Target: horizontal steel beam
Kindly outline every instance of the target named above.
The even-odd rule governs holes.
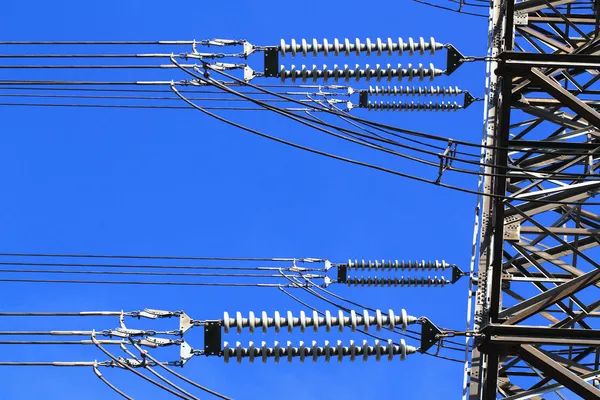
[[[517,69],[528,69],[533,67],[550,68],[565,68],[600,69],[600,57],[592,54],[582,54],[538,53],[523,53],[508,51],[500,54],[499,57],[502,63],[498,68],[498,73],[502,75],[508,72],[507,68],[513,70],[517,76],[521,76],[522,71],[517,73]]]
[[[499,318],[507,318],[504,324],[511,325],[518,323],[573,294],[600,281],[600,269],[595,269],[576,278],[568,282],[539,294],[504,310],[499,313]]]
[[[546,376],[550,377],[563,385],[574,393],[587,400],[600,399],[600,390],[589,384],[586,381],[570,372],[566,367],[555,361],[543,352],[532,345],[522,345],[520,349],[519,354],[523,360],[543,372]]]
[[[549,385],[534,389],[525,391],[507,397],[503,400],[519,400],[536,399],[540,399],[539,395],[555,391],[560,389],[564,387],[561,383],[557,383],[555,384]],[[580,378],[586,381],[594,379],[600,376],[600,371],[593,371],[582,375],[581,374]]]
[[[600,336],[597,330],[586,329],[555,328],[535,326],[507,325],[505,324],[489,324],[480,331],[483,335],[480,346],[484,352],[495,346],[503,343],[507,345],[504,350],[506,355],[517,355],[515,345],[531,344],[544,345],[573,346],[600,347]]]
[[[565,23],[564,19],[559,16],[552,14],[547,13],[547,14],[536,15],[532,15],[528,16],[528,21],[531,23]],[[569,14],[565,13],[562,15],[572,22],[579,25],[596,25],[596,19],[587,15],[575,14]]]
[[[530,78],[537,83],[548,93],[572,110],[583,117],[586,121],[600,129],[600,114],[590,106],[586,104],[556,82],[553,78],[546,76],[543,72],[536,68],[531,68],[531,73]],[[600,69],[600,57],[596,56],[592,56],[596,61],[595,66],[590,68]],[[571,63],[571,58],[576,56],[569,55],[564,57],[567,58],[567,63]]]
[[[533,248],[526,242],[520,242],[519,245],[525,248],[532,253],[532,258],[541,262],[552,260],[558,260],[563,257],[571,255],[574,251],[569,246],[562,244],[543,250],[543,255],[538,253],[542,251],[541,249]],[[567,242],[571,245],[576,245],[580,251],[587,250],[598,246],[599,244],[597,238],[591,237],[587,237],[575,241]],[[532,266],[532,263],[524,257],[520,257],[511,263],[527,267]]]
[[[547,4],[547,0],[527,0],[514,4],[514,12],[528,13],[544,9],[549,8],[548,3],[549,3],[555,6],[572,3],[576,2],[578,0],[549,0]]]
[[[600,229],[573,228],[565,227],[546,227],[546,229],[551,232],[556,234],[573,236],[574,235],[583,235],[587,236],[600,234]],[[546,232],[540,228],[533,226],[520,226],[520,233],[529,233],[540,234]]]

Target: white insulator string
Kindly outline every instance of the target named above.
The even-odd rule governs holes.
[[[438,103],[430,102],[400,102],[373,102],[369,101],[365,108],[369,111],[443,111],[457,111],[463,109],[463,106],[455,102],[442,102]]]
[[[263,341],[260,347],[255,346],[253,342],[249,342],[249,347],[244,347],[237,341],[235,347],[230,347],[228,342],[224,342],[223,357],[226,364],[231,359],[235,359],[239,365],[245,357],[252,363],[258,358],[264,363],[271,357],[277,364],[282,358],[292,363],[293,358],[299,358],[302,364],[308,358],[315,362],[320,358],[324,358],[327,363],[334,357],[341,363],[345,357],[350,357],[350,361],[354,362],[359,355],[365,363],[373,355],[378,363],[384,355],[388,361],[392,361],[395,356],[399,356],[400,360],[404,360],[408,354],[414,354],[418,348],[409,345],[402,339],[399,344],[394,344],[390,338],[383,346],[379,340],[375,340],[373,345],[369,345],[368,341],[364,340],[358,347],[352,339],[345,347],[339,339],[335,345],[331,345],[329,341],[324,341],[324,346],[320,346],[313,340],[311,346],[306,346],[301,340],[298,347],[293,346],[289,340],[283,347],[276,340],[271,348]]]
[[[361,260],[348,260],[348,262],[345,266],[352,270],[382,270],[395,271],[402,270],[400,271],[409,270],[414,271],[419,270],[423,271],[430,270],[438,271],[439,270],[444,271],[452,266],[443,260],[425,261],[427,260],[418,260],[414,261],[410,260],[406,261],[392,260],[372,260]]]
[[[441,86],[396,86],[368,86],[370,87],[366,90],[368,94],[375,95],[401,96],[405,95],[428,96],[457,96],[465,92],[457,86],[439,87]]]
[[[435,68],[434,64],[430,63],[428,68],[420,64],[416,68],[409,64],[404,69],[401,63],[394,67],[390,64],[383,67],[377,63],[373,69],[367,64],[363,70],[358,64],[353,69],[346,65],[340,68],[336,63],[331,70],[324,64],[322,69],[318,69],[315,64],[310,69],[304,64],[299,70],[293,64],[288,71],[283,65],[280,69],[280,77],[283,84],[288,78],[294,83],[298,80],[305,82],[310,78],[314,83],[319,79],[323,79],[323,83],[327,83],[329,79],[333,79],[336,83],[341,79],[347,82],[351,79],[358,81],[363,78],[368,82],[373,78],[378,82],[384,79],[390,82],[393,78],[401,82],[404,77],[409,81],[416,79],[422,81],[427,78],[431,81],[436,77],[441,76],[445,71]]]
[[[293,57],[301,53],[304,58],[310,53],[315,56],[322,52],[326,58],[332,52],[336,57],[342,53],[347,57],[353,52],[358,56],[364,53],[368,56],[375,52],[379,57],[384,53],[390,56],[396,53],[401,57],[405,52],[412,56],[416,53],[423,55],[428,51],[432,56],[439,50],[443,49],[445,45],[436,41],[433,37],[426,39],[420,36],[416,41],[410,36],[406,42],[403,38],[393,39],[389,37],[386,39],[377,38],[374,42],[368,37],[363,44],[357,37],[353,42],[347,38],[342,40],[334,39],[331,44],[326,38],[321,44],[315,39],[309,42],[304,38],[298,43],[295,39],[291,39],[290,44],[286,43],[282,38],[280,42],[279,51],[282,57],[289,53]]]
[[[325,316],[320,316],[316,310],[312,311],[312,316],[306,316],[305,311],[300,311],[300,317],[294,317],[291,311],[287,312],[286,317],[282,317],[278,311],[274,311],[274,317],[269,317],[264,310],[258,319],[253,312],[249,311],[248,318],[243,317],[241,312],[237,312],[235,318],[230,317],[229,312],[224,312],[223,323],[224,331],[227,335],[232,328],[237,328],[237,334],[241,333],[243,328],[249,328],[250,333],[254,333],[255,329],[262,328],[262,332],[266,333],[268,328],[274,328],[277,334],[282,328],[286,328],[290,334],[294,328],[300,327],[301,333],[305,332],[307,328],[312,328],[316,333],[321,327],[325,327],[328,333],[332,328],[337,326],[340,332],[346,327],[350,327],[354,333],[358,327],[363,327],[366,333],[370,326],[375,326],[378,332],[385,327],[392,331],[397,326],[406,331],[408,325],[418,323],[418,318],[408,315],[404,308],[397,316],[391,308],[386,315],[379,310],[375,310],[375,316],[370,315],[368,310],[364,309],[362,315],[350,309],[350,316],[344,316],[343,310],[337,310],[337,316],[332,316],[331,311],[325,311]]]
[[[432,287],[442,287],[452,282],[444,278],[418,277],[411,278],[399,277],[389,277],[385,278],[371,277],[349,277],[346,282],[348,286],[356,286],[360,285],[362,287],[367,286],[382,287],[386,286],[391,287],[391,286],[396,287],[398,286],[403,287]]]

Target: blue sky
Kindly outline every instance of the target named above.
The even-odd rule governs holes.
[[[261,139],[192,111],[1,108],[0,165],[4,190],[0,211],[0,249],[6,252],[189,255],[243,257],[323,257],[339,263],[351,258],[380,259],[443,259],[467,269],[470,255],[475,197],[327,159]],[[273,2],[181,3],[129,1],[77,2],[5,1],[0,16],[0,36],[5,40],[183,40],[217,38],[243,38],[260,45],[278,45],[280,38],[433,37],[442,43],[451,42],[465,54],[483,56],[486,46],[486,20],[432,9],[405,0],[366,7],[364,2],[306,4]],[[328,397],[369,398],[380,395],[406,399],[455,398],[461,393],[462,366],[416,353],[404,362],[336,363],[224,364],[220,358],[195,358],[181,371],[192,379],[235,398],[319,399]],[[0,283],[0,303],[5,311],[60,311],[158,309],[182,309],[195,319],[220,319],[223,311],[296,311],[303,308],[276,290],[178,287],[147,287]],[[406,308],[411,315],[426,316],[442,327],[465,329],[467,281],[463,279],[455,286],[442,289],[333,288],[336,293],[376,308]],[[110,398],[114,395],[86,368],[2,368],[3,399]],[[310,145],[382,162],[396,169],[422,175],[429,173],[414,164],[352,147],[272,115],[257,112],[243,115],[224,114],[274,134]],[[355,115],[444,136],[479,142],[482,111],[480,102],[465,111],[450,114],[396,113],[377,115],[355,109]],[[105,360],[105,356],[90,347],[1,347],[0,360]],[[58,319],[22,320],[1,318],[0,330],[106,329],[117,327],[115,319]],[[226,335],[229,342],[364,339],[351,333],[282,334]],[[479,96],[483,95],[484,65],[471,63],[436,84],[461,86]],[[103,373],[134,398],[168,398],[148,384],[123,371],[109,370]],[[121,80],[145,78],[148,72],[126,71],[112,73]],[[461,177],[450,181],[475,190],[476,178]],[[202,347],[201,330],[186,335],[193,346]],[[182,79],[180,72],[160,71],[162,79]],[[321,309],[333,309],[299,293],[294,293]],[[44,70],[18,75],[45,80]],[[140,321],[134,327],[154,329],[154,322]],[[84,72],[68,72],[63,76],[84,79]],[[258,69],[262,68],[260,55],[249,61]],[[443,69],[444,55],[433,58]],[[15,73],[1,70],[0,80]],[[162,321],[157,326],[177,328]],[[176,355],[173,349],[159,354]]]

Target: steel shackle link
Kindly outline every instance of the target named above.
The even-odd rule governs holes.
[[[406,261],[390,260],[373,260],[375,261],[367,260],[355,260],[348,260],[348,263],[344,266],[351,270],[378,270],[385,271],[383,270],[396,271],[400,270],[402,271],[406,270],[417,271],[430,271],[432,270],[437,271],[439,270],[444,271],[452,266],[443,260],[432,260],[434,261],[418,260],[413,261],[411,260]]]
[[[282,358],[287,359],[288,362],[292,362],[293,358],[299,358],[302,364],[307,357],[314,362],[323,357],[327,363],[333,358],[337,358],[338,362],[342,362],[344,357],[349,357],[352,363],[358,356],[362,357],[364,363],[370,357],[374,356],[378,363],[384,355],[388,361],[392,361],[394,357],[399,355],[400,360],[404,360],[408,354],[413,354],[418,350],[414,347],[406,344],[405,339],[401,339],[400,344],[394,344],[390,338],[383,346],[379,340],[375,340],[372,346],[365,340],[358,347],[352,339],[347,347],[338,340],[336,345],[331,345],[328,341],[324,341],[324,346],[318,346],[317,341],[312,341],[311,346],[305,346],[301,340],[298,347],[294,347],[289,340],[286,346],[281,346],[276,340],[273,347],[268,347],[266,342],[262,342],[260,347],[255,346],[253,342],[249,342],[249,347],[242,347],[241,342],[236,342],[235,348],[230,347],[228,342],[224,342],[223,356],[226,364],[233,357],[239,364],[244,358],[248,358],[251,364],[258,358],[265,364],[268,358],[273,358],[276,364]]]
[[[455,111],[463,109],[463,106],[455,102],[438,102],[440,103],[428,102],[394,102],[384,101],[378,102],[373,102],[369,101],[365,108],[369,111],[441,111]]]
[[[242,317],[241,312],[237,312],[235,318],[231,318],[228,312],[224,312],[223,325],[226,335],[231,328],[237,328],[237,334],[241,333],[243,328],[249,328],[250,333],[254,333],[255,328],[262,328],[262,332],[266,333],[269,328],[275,328],[275,332],[279,333],[282,327],[287,329],[290,334],[295,327],[299,327],[303,334],[307,328],[312,328],[314,332],[318,331],[320,327],[326,327],[326,331],[330,332],[333,327],[337,326],[341,333],[346,326],[351,327],[353,333],[359,326],[363,327],[365,332],[368,332],[370,326],[375,326],[378,332],[385,326],[392,332],[397,325],[406,331],[408,324],[417,323],[418,319],[416,317],[408,315],[405,309],[400,310],[400,315],[396,315],[393,310],[389,310],[387,315],[383,315],[382,311],[377,309],[374,316],[369,314],[369,310],[363,310],[362,314],[358,314],[352,309],[349,316],[344,316],[343,310],[338,310],[337,316],[332,316],[330,311],[326,311],[324,316],[319,316],[317,311],[312,311],[312,317],[307,317],[304,311],[300,311],[300,317],[294,317],[291,311],[288,311],[286,317],[281,317],[279,312],[275,311],[273,318],[267,316],[266,310],[261,313],[261,318],[256,318],[254,312],[250,311],[247,319]]]
[[[302,39],[299,43],[293,38],[288,45],[283,38],[280,42],[279,52],[283,58],[289,52],[293,58],[299,53],[305,58],[310,52],[315,57],[321,52],[326,58],[331,52],[336,56],[343,52],[347,58],[352,52],[359,56],[364,52],[369,57],[374,51],[379,57],[385,52],[391,56],[396,52],[400,56],[407,52],[411,56],[418,52],[421,55],[428,51],[432,56],[437,51],[443,49],[444,45],[435,41],[433,37],[427,40],[421,36],[416,42],[411,36],[406,42],[401,38],[393,39],[389,37],[386,39],[377,38],[374,42],[368,37],[364,43],[358,38],[352,41],[346,38],[341,41],[336,38],[331,44],[326,38],[320,44],[316,38],[309,41]]]
[[[315,65],[308,69],[305,64],[299,69],[294,65],[288,70],[282,65],[279,72],[282,83],[285,83],[286,79],[291,79],[294,83],[298,78],[305,82],[310,78],[314,82],[321,78],[325,84],[329,79],[333,79],[336,83],[341,79],[347,82],[351,79],[358,81],[364,77],[368,83],[372,78],[378,82],[384,79],[390,81],[395,78],[399,81],[406,77],[409,82],[416,78],[421,82],[427,77],[431,82],[436,76],[441,76],[444,72],[430,63],[428,68],[424,67],[421,63],[416,68],[409,64],[404,69],[401,64],[397,64],[397,67],[392,67],[390,63],[383,67],[377,64],[373,69],[367,64],[363,70],[358,64],[353,69],[346,65],[341,69],[337,64],[331,70],[325,64],[321,70]]]
[[[380,286],[382,287],[386,286],[415,287],[442,287],[452,282],[444,278],[432,277],[416,277],[412,278],[398,277],[389,277],[385,278],[371,277],[348,277],[346,282],[350,287],[351,285],[358,286]]]
[[[457,86],[442,87],[438,86],[397,86],[369,86],[367,93],[371,95],[380,95],[399,96],[406,95],[429,96],[433,95],[438,96],[457,96],[465,92]]]

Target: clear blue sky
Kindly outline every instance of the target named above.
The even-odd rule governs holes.
[[[381,259],[444,259],[468,269],[475,197],[330,160],[279,145],[226,126],[193,111],[0,108],[0,168],[4,190],[0,210],[0,249],[4,252],[52,252],[221,256],[242,257],[323,257],[340,263],[350,258]],[[123,1],[68,2],[4,1],[0,18],[1,40],[181,40],[217,38],[243,38],[260,45],[277,45],[280,39],[435,36],[438,41],[454,43],[465,55],[484,55],[486,44],[486,20],[431,9],[406,0],[395,2],[294,2],[195,2]],[[195,358],[182,370],[188,377],[237,399],[260,398],[317,399],[331,397],[361,399],[379,397],[414,399],[458,398],[461,390],[463,366],[417,354],[402,362],[336,363],[224,364],[220,358]],[[0,309],[8,311],[69,311],[155,308],[182,309],[197,320],[222,318],[222,312],[302,309],[276,290],[28,284],[0,284]],[[335,287],[336,293],[376,308],[406,308],[412,315],[429,317],[440,326],[464,330],[467,283],[465,279],[455,286],[441,289],[370,289]],[[0,371],[3,399],[105,399],[114,396],[88,369],[4,368]],[[477,142],[481,139],[481,103],[454,114],[390,113],[380,117],[356,109],[357,116],[367,116],[400,126]],[[381,156],[325,138],[320,134],[263,113],[252,113],[239,117],[244,122],[297,141],[375,160]],[[107,357],[92,348],[70,347],[47,348],[0,347],[0,360],[103,360]],[[0,330],[101,329],[116,328],[116,320],[29,320],[1,319]],[[109,370],[103,373],[134,398],[169,398],[125,371]],[[454,76],[438,80],[438,85],[458,85],[482,96],[484,81],[483,64],[463,66]],[[266,335],[266,341],[364,339],[359,335],[328,333],[295,334]],[[382,157],[380,161],[391,167],[419,174],[425,171],[409,162]],[[234,332],[224,338],[230,342],[264,341],[262,334],[237,336]],[[202,347],[202,335],[200,329],[186,336],[193,346]],[[471,177],[452,180],[474,190],[477,181]],[[124,80],[147,76],[138,72],[122,72],[115,75]],[[161,72],[162,79],[181,79],[181,73]],[[26,74],[32,79],[45,79],[44,71]],[[260,70],[263,61],[259,55],[249,61]],[[324,310],[328,306],[304,296],[305,300]],[[152,321],[133,325],[153,330]],[[444,56],[435,56],[436,65],[445,66]],[[175,356],[174,349],[159,354]]]

